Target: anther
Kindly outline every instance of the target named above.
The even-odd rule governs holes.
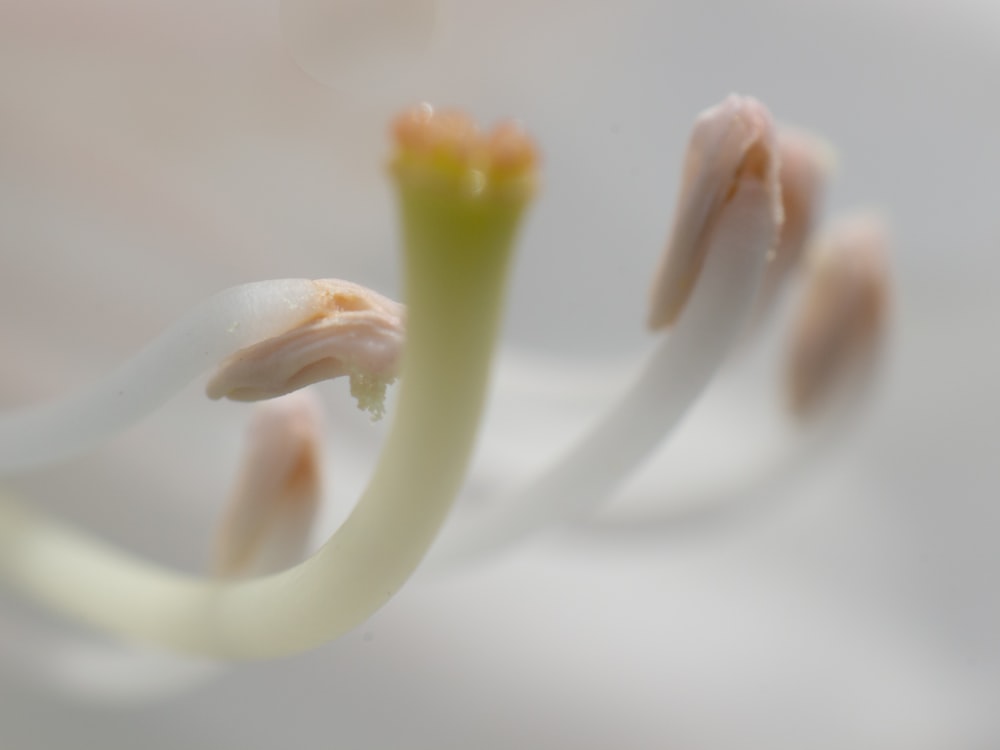
[[[671,326],[681,314],[699,277],[714,234],[740,186],[748,181],[759,183],[775,199],[780,194],[774,125],[768,109],[754,99],[732,95],[718,105],[702,113],[696,120],[688,146],[674,226],[652,288],[649,327],[655,330]],[[772,212],[771,222],[781,224],[781,203],[776,199],[768,210]]]
[[[207,395],[214,399],[225,397],[236,401],[254,401],[276,397],[323,380],[346,376],[351,379],[351,389],[358,399],[359,406],[377,418],[382,415],[385,390],[398,374],[404,337],[404,306],[362,286],[341,280],[328,279],[314,282],[320,289],[322,303],[314,316],[287,332],[237,352],[222,364],[206,386]]]
[[[793,413],[802,418],[812,416],[836,398],[854,390],[867,379],[886,325],[889,291],[888,244],[886,231],[880,220],[870,216],[861,216],[842,221],[819,239],[808,259],[807,279],[802,308],[792,332],[788,365],[788,398]]]
[[[321,432],[319,406],[305,393],[298,393],[258,406],[248,431],[242,467],[234,486],[216,544],[214,573],[220,577],[235,578],[278,572],[300,562],[306,557],[310,531],[321,497]]]

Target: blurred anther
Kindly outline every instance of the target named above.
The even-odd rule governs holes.
[[[882,222],[873,216],[857,216],[840,222],[818,239],[808,259],[806,287],[803,294],[803,303],[792,332],[788,365],[788,398],[793,413],[802,418],[813,416],[837,397],[849,396],[868,380],[886,325],[889,291],[888,238]]]
[[[310,532],[322,492],[321,420],[319,407],[307,391],[283,397],[258,406],[248,430],[242,466],[234,486],[216,544],[214,574],[228,578],[241,578],[278,572],[301,562],[307,555]]]

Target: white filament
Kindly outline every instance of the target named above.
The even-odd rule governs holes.
[[[71,457],[150,413],[201,373],[241,349],[280,334],[307,318],[321,301],[314,283],[303,278],[252,283],[227,289],[208,299],[100,381],[59,400],[0,414],[0,474],[26,470]]]
[[[672,333],[658,346],[633,386],[564,457],[511,497],[499,499],[474,518],[460,519],[432,553],[430,565],[443,568],[491,554],[548,526],[585,517],[606,500],[680,422],[724,360],[750,318],[776,231],[769,211],[760,209],[769,203],[766,186],[747,184],[741,190],[743,200],[734,200],[726,219],[721,222],[695,289]]]

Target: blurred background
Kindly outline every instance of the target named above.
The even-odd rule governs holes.
[[[0,406],[13,407],[66,392],[104,373],[198,301],[226,286],[263,278],[340,276],[398,296],[397,242],[391,193],[384,174],[386,120],[402,106],[421,100],[468,109],[483,121],[516,116],[538,137],[544,156],[544,188],[525,228],[514,276],[494,399],[468,490],[469,501],[544,464],[601,410],[653,342],[642,328],[646,290],[670,222],[687,132],[694,115],[734,90],[763,99],[779,120],[818,131],[836,145],[840,164],[827,201],[831,217],[858,206],[879,208],[893,228],[894,317],[887,367],[871,407],[845,441],[782,480],[736,489],[732,512],[671,524],[641,538],[588,531],[537,540],[494,561],[444,578],[419,576],[360,630],[316,651],[275,662],[235,666],[182,690],[108,687],[100,654],[115,646],[6,596],[0,608],[0,745],[12,748],[264,748],[316,744],[348,748],[827,748],[986,749],[1000,745],[1000,634],[996,393],[1000,362],[992,329],[998,317],[1000,116],[1000,7],[991,2],[815,1],[367,0],[0,1]],[[37,503],[125,547],[186,570],[202,571],[239,452],[247,406],[207,402],[197,382],[136,427],[85,457],[5,480]],[[342,383],[322,386],[328,419],[330,490],[318,539],[331,530],[363,486],[385,429],[354,412]],[[755,437],[752,415],[713,415],[692,446],[717,474],[712,435]],[[772,399],[775,386],[750,371],[736,386],[737,402]],[[654,488],[673,471],[667,446],[631,485]],[[759,356],[780,357],[779,341]]]

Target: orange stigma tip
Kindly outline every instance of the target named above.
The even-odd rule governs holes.
[[[523,129],[520,124],[514,121],[507,121],[498,124],[488,136],[487,149],[491,156],[495,169],[509,173],[526,172],[534,168],[539,159],[535,145]]]
[[[397,160],[423,164],[437,171],[449,172],[465,177],[476,172],[480,189],[492,183],[525,177],[532,173],[538,161],[537,150],[533,141],[517,123],[509,121],[499,123],[491,131],[483,132],[470,116],[463,112],[454,110],[436,110],[428,104],[421,104],[404,111],[393,120],[391,131],[398,149]]]

